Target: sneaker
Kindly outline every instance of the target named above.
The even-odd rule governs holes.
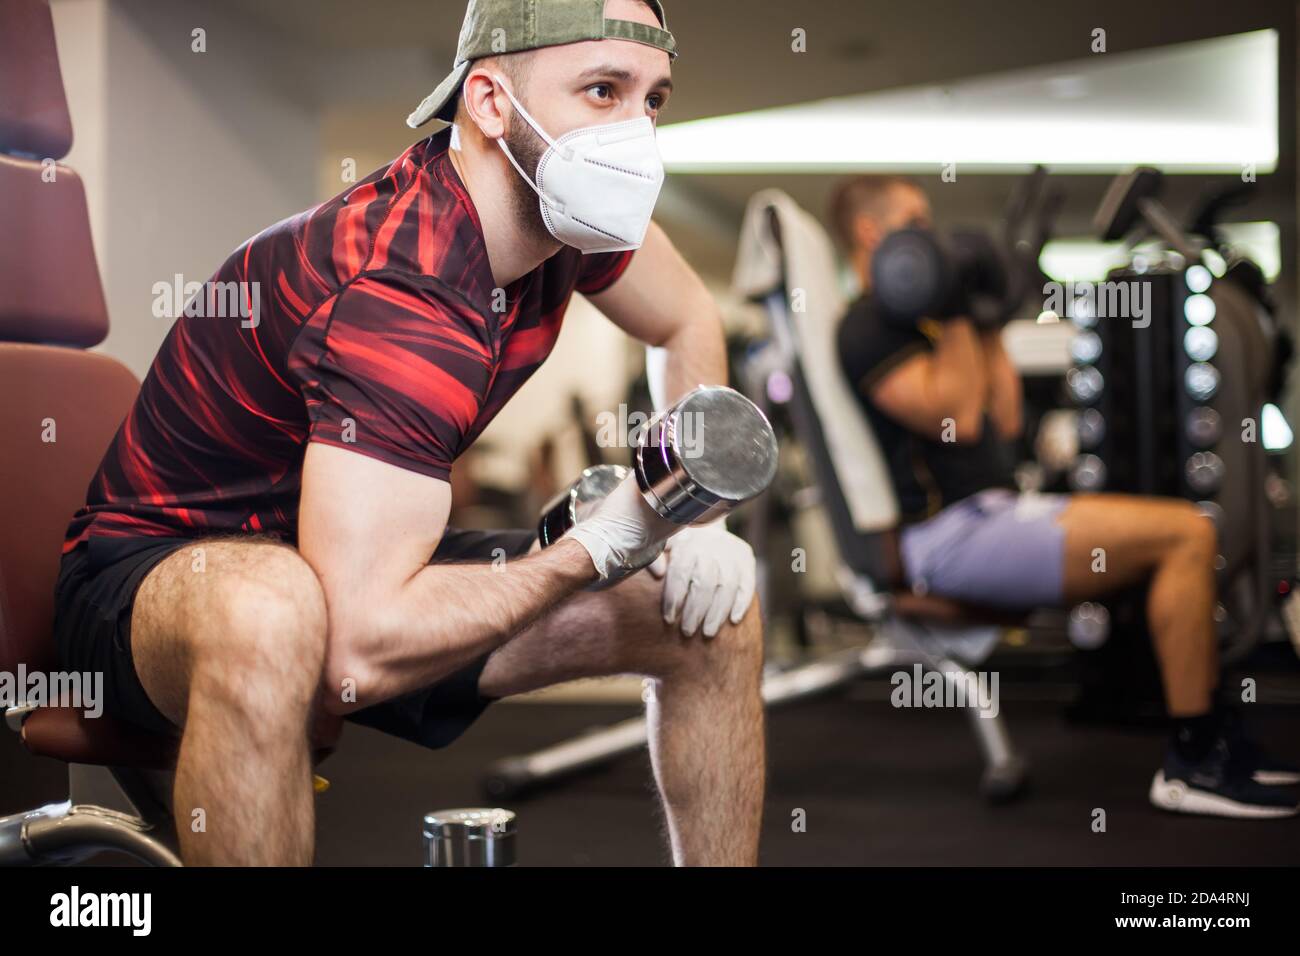
[[[1161,809],[1179,813],[1258,819],[1289,817],[1300,813],[1296,795],[1278,787],[1260,784],[1254,778],[1255,768],[1243,760],[1240,753],[1231,753],[1226,739],[1220,738],[1206,757],[1195,763],[1185,760],[1171,747],[1167,750],[1163,767],[1155,774],[1149,793],[1151,803]]]
[[[1300,768],[1276,759],[1262,751],[1246,734],[1243,721],[1238,710],[1229,708],[1223,711],[1223,733],[1232,757],[1242,766],[1252,767],[1252,778],[1256,783],[1267,786],[1292,786],[1300,784]]]

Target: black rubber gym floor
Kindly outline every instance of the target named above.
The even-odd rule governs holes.
[[[887,703],[888,683],[863,681],[830,696],[787,706],[768,715],[769,769],[761,862],[772,866],[1027,865],[1267,865],[1300,863],[1300,818],[1278,821],[1238,821],[1169,815],[1148,807],[1145,792],[1165,744],[1163,731],[1075,725],[1063,717],[1072,685],[1005,680],[1001,704],[1014,743],[1031,761],[1031,790],[1015,804],[990,807],[977,792],[981,763],[963,714],[940,710],[896,710]],[[418,865],[422,815],[429,810],[483,804],[478,782],[491,760],[553,744],[589,728],[635,714],[630,706],[504,703],[493,706],[462,739],[444,751],[431,751],[349,724],[338,751],[320,768],[332,787],[318,798],[318,861],[323,865]],[[519,814],[522,866],[666,865],[647,759],[643,751],[536,795],[501,801]],[[1246,712],[1259,741],[1274,753],[1300,763],[1300,667],[1285,646],[1282,665],[1260,675],[1260,701]],[[24,754],[15,734],[0,734],[0,813],[16,812],[67,797],[64,765]],[[1106,832],[1092,831],[1094,809],[1106,810]],[[805,810],[806,832],[792,832],[792,813]],[[122,866],[124,858],[101,857],[97,862]]]
[[[1162,753],[1164,733],[1068,724],[1060,701],[1018,700],[1004,685],[1002,705],[1014,743],[1031,760],[1031,790],[1016,803],[990,807],[977,792],[981,763],[962,714],[939,710],[895,710],[885,699],[889,686],[875,681],[773,712],[768,716],[769,780],[761,857],[764,865],[1121,865],[1263,865],[1300,863],[1300,819],[1244,822],[1163,814],[1148,805],[1145,792]],[[333,786],[318,798],[319,862],[323,865],[413,865],[419,861],[421,816],[428,810],[483,804],[478,781],[491,760],[555,743],[584,729],[631,715],[632,706],[503,703],[495,706],[453,747],[434,753],[349,724],[339,751],[320,769]],[[521,865],[662,865],[667,862],[645,751],[546,791],[502,803],[519,813]],[[1248,717],[1261,745],[1300,763],[1300,708],[1252,704]],[[797,809],[806,813],[806,832],[793,832],[792,817]],[[1094,810],[1105,810],[1106,832],[1093,832]]]

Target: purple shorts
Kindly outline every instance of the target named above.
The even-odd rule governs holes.
[[[989,489],[953,503],[928,520],[902,529],[900,545],[905,576],[914,593],[937,595],[973,604],[1014,609],[1061,605],[1063,599],[1065,531],[1056,520],[1069,501],[1068,495],[1022,494],[1003,489]]]

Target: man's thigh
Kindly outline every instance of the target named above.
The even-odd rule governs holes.
[[[578,679],[626,674],[663,678],[679,667],[695,667],[705,673],[718,657],[737,654],[736,640],[761,640],[761,629],[725,625],[717,637],[683,636],[678,626],[665,623],[662,611],[663,582],[644,570],[613,587],[595,591],[581,591],[566,600],[489,655],[478,686],[483,694],[498,699]],[[759,614],[757,599],[748,611],[751,616]]]
[[[204,653],[225,655],[235,666],[252,665],[249,656],[276,655],[280,637],[263,647],[248,647],[248,632],[267,632],[264,618],[272,607],[288,620],[318,617],[323,604],[318,578],[293,547],[266,536],[232,535],[201,539],[131,539],[95,541],[61,580],[60,641],[66,659],[78,668],[105,672],[110,714],[159,733],[174,732],[184,724],[196,659]],[[478,693],[478,679],[487,655],[437,685],[354,714],[348,718],[432,746],[443,746],[466,728],[489,701]],[[448,528],[430,561],[502,561],[526,554],[536,537],[530,531],[470,531]],[[292,645],[285,640],[286,653],[270,665],[294,667]],[[322,741],[336,734],[338,727],[314,727]],[[317,723],[331,721],[317,713]]]
[[[316,575],[294,547],[264,536],[230,536],[185,542],[148,573],[135,596],[130,623],[130,649],[136,674],[148,697],[171,724],[182,725],[196,656],[208,645],[228,646],[256,627],[257,619],[271,604],[284,608],[291,618],[298,607],[304,617],[312,617],[313,605],[323,600]],[[430,561],[491,561],[515,556],[526,551],[532,538],[528,531],[466,531],[448,527]],[[250,649],[260,656],[261,648]]]
[[[1065,532],[1057,520],[1069,503],[1065,495],[1021,495],[999,490],[978,494],[953,505],[925,523],[903,529],[901,548],[907,579],[915,592],[937,595],[977,605],[1015,609],[1023,609],[1060,604],[1064,592]]]
[[[1190,525],[1211,520],[1199,514],[1195,505],[1182,499],[1116,494],[1073,495],[1059,518],[1065,533],[1065,596],[1071,603],[1101,596],[1116,589],[1139,583],[1153,571],[1163,556],[1185,536]]]
[[[1187,534],[1188,523],[1201,520],[1194,505],[1181,499],[1115,494],[989,496],[996,504],[983,507],[968,498],[925,526],[904,531],[903,551],[910,581],[921,590],[973,603],[1026,608],[1070,604],[1100,596],[1145,580],[1166,552]]]
[[[252,597],[252,590],[239,584],[250,578],[265,580],[276,572],[276,563],[261,560],[270,553],[282,558],[285,548],[260,537],[207,539],[137,538],[93,538],[63,558],[56,597],[55,634],[63,666],[104,674],[104,708],[109,715],[160,733],[173,733],[183,722],[188,684],[187,647],[201,630],[198,622],[216,622],[225,606]]]
[[[236,643],[251,655],[275,654],[275,647],[249,648],[244,642],[250,629],[273,613],[305,618],[316,615],[324,601],[316,576],[294,548],[266,536],[229,536],[189,541],[159,562],[142,580],[129,612],[129,651],[139,682],[158,711],[173,725],[183,727],[195,664],[204,655],[230,649]],[[292,645],[285,634],[285,651],[292,654]]]

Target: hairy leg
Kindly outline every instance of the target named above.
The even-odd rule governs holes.
[[[1218,549],[1213,524],[1190,503],[1177,500],[1118,495],[1082,495],[1074,497],[1059,519],[1066,532],[1065,596],[1070,603],[1091,599],[1151,577],[1147,613],[1161,669],[1167,705],[1172,717],[1194,716],[1208,712],[1217,678],[1217,649],[1213,621],[1216,585],[1213,562]],[[1103,550],[1105,573],[1094,570],[1096,548]]]
[[[314,819],[309,733],[323,663],[327,628],[323,594],[316,575],[294,549],[263,539],[223,539],[199,540],[169,556],[149,573],[139,588],[132,613],[131,644],[137,672],[153,704],[183,731],[175,780],[174,805],[183,859],[187,864],[306,865],[313,861]]]
[[[579,678],[624,674],[639,674],[652,681],[646,705],[651,760],[666,817],[674,862],[679,865],[755,865],[765,780],[764,714],[761,695],[763,645],[761,619],[756,601],[739,625],[725,624],[716,638],[684,638],[678,630],[663,623],[660,608],[662,582],[643,572],[606,591],[580,593],[492,653],[480,679],[481,693],[500,698]]]

